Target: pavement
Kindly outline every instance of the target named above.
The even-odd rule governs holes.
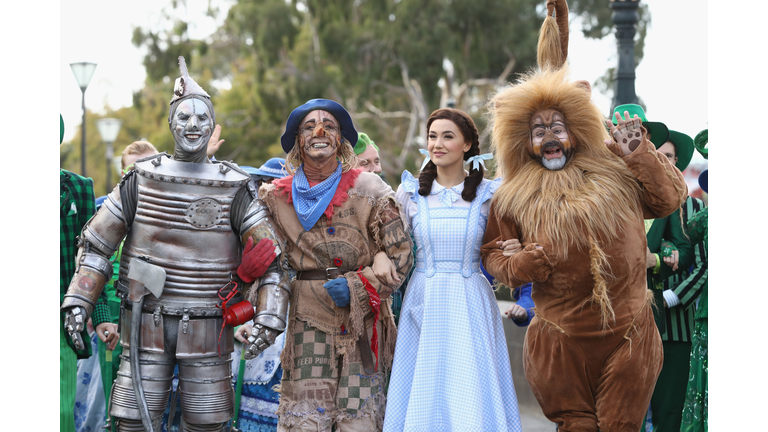
[[[525,334],[527,327],[520,327],[502,315],[502,320],[508,347],[515,390],[518,402],[523,432],[555,432],[555,425],[544,416],[531,390],[525,377],[522,362],[522,352]],[[502,300],[497,300],[501,314],[505,311],[515,302]]]
[[[524,407],[520,407],[520,414],[522,429],[523,432],[555,432],[556,428],[556,424],[551,422],[540,412],[537,414],[531,410]]]

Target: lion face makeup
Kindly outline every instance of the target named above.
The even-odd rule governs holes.
[[[573,147],[565,123],[564,116],[556,110],[552,109],[546,109],[534,113],[530,122],[530,136],[529,141],[526,147],[530,156],[548,170],[561,170],[572,157],[573,153]]]

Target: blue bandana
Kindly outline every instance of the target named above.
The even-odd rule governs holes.
[[[309,231],[315,225],[330,203],[340,182],[342,169],[341,162],[338,162],[337,168],[327,179],[311,188],[303,170],[303,165],[299,167],[292,181],[292,189],[293,205],[299,220],[305,231]]]

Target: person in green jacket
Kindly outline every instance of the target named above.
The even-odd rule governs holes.
[[[651,413],[654,432],[677,432],[680,428],[689,370],[689,361],[696,303],[707,280],[708,272],[706,253],[702,245],[696,245],[693,249],[693,266],[687,267],[672,260],[682,272],[673,273],[669,278],[656,280],[656,287],[660,286],[664,304],[659,305],[659,316],[665,322],[660,329],[664,351],[664,363],[651,400]],[[687,135],[670,129],[670,138],[657,149],[663,154],[681,171],[685,170],[691,159],[693,152],[693,139]],[[686,233],[688,221],[705,207],[701,200],[688,196],[682,207],[682,220],[686,222]],[[662,245],[671,244],[661,249],[676,249],[680,242],[662,240]],[[676,220],[671,222],[677,227]]]
[[[76,268],[77,237],[85,224],[95,212],[93,180],[60,168],[60,305],[63,299]],[[77,360],[87,358],[92,355],[90,344],[86,344],[82,350],[76,349],[67,333],[64,323],[64,313],[60,318],[60,432],[75,432],[74,412],[77,374]],[[102,295],[96,304],[92,318],[94,328],[104,331],[102,324],[108,321],[109,315],[106,303],[106,297]],[[64,126],[63,117],[60,116],[60,143],[63,142]],[[84,340],[90,340],[85,329],[79,336]]]
[[[708,431],[708,281],[704,281],[694,319],[694,328],[691,340],[690,365],[682,415],[681,432],[695,432]],[[693,216],[688,225],[691,242],[697,246],[702,245],[705,253],[708,253],[708,206]],[[708,141],[708,129],[704,129],[695,137],[694,144],[697,150],[707,159],[708,151],[705,147]],[[704,170],[699,177],[699,183],[703,191],[708,193],[708,170]]]

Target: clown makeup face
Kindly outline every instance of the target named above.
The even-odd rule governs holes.
[[[573,151],[573,147],[568,134],[563,115],[558,111],[551,109],[546,109],[535,113],[532,117],[530,123],[531,135],[528,147],[527,147],[529,154],[546,168],[550,170],[561,170],[572,156]]]
[[[450,120],[444,119],[437,119],[431,123],[428,134],[428,144],[427,149],[431,160],[436,166],[444,168],[450,167],[457,164],[462,165],[464,161],[464,153],[471,148],[471,141],[467,143],[458,126]]]
[[[299,141],[304,157],[316,161],[323,161],[335,156],[340,143],[341,133],[338,120],[329,112],[322,110],[314,110],[308,114],[300,123],[298,133]]]
[[[204,149],[211,137],[213,125],[212,117],[210,111],[205,103],[198,99],[194,98],[190,98],[181,102],[175,111],[171,126],[172,131],[176,145],[181,147],[184,152],[193,153]]]
[[[368,172],[371,172],[377,174],[381,174],[382,170],[380,163],[380,158],[376,148],[370,145],[361,153],[357,157],[358,165]]]

